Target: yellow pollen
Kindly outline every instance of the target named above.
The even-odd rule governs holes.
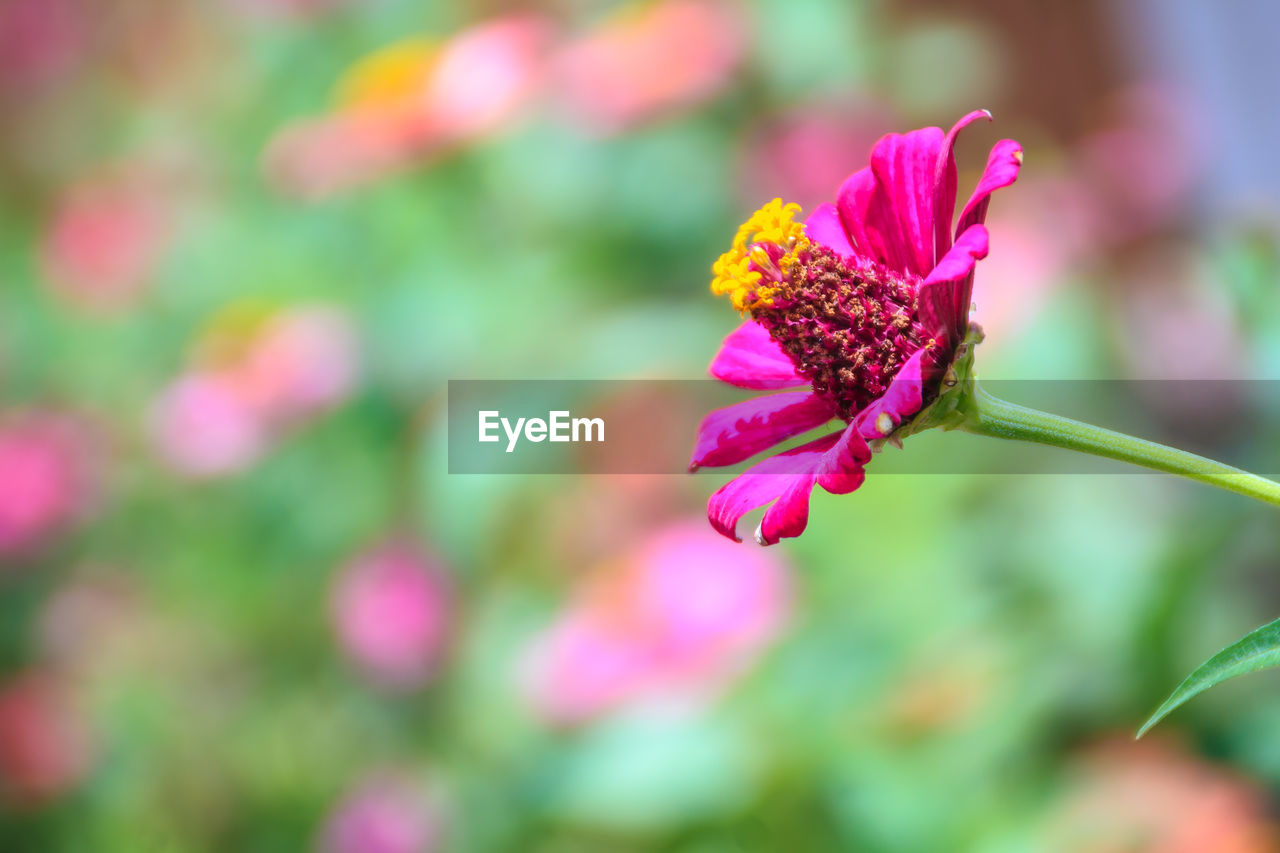
[[[713,264],[711,290],[716,295],[728,295],[735,309],[742,313],[770,304],[778,287],[762,283],[766,276],[759,270],[764,269],[775,275],[777,280],[785,277],[796,262],[798,254],[809,247],[809,240],[805,236],[803,224],[793,220],[802,208],[797,204],[783,204],[781,199],[774,199],[758,210],[738,228],[732,247]],[[764,248],[769,243],[782,249],[785,253],[775,263]]]

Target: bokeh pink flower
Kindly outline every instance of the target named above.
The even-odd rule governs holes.
[[[697,105],[716,94],[729,83],[744,54],[748,40],[741,9],[716,0],[661,0],[651,3],[630,3],[560,50],[555,61],[555,89],[579,123],[599,133],[615,133],[644,122]]]
[[[439,44],[415,38],[387,46],[350,68],[339,85],[339,104],[328,114],[285,126],[269,144],[264,161],[268,177],[282,191],[305,198],[321,198],[373,180],[395,170],[428,163],[447,152],[493,134],[510,124],[540,87],[551,30],[548,22],[533,14],[511,14],[466,29]]]
[[[853,101],[849,102],[823,102],[801,105],[765,119],[747,140],[742,160],[740,185],[743,197],[751,199],[779,197],[793,200],[808,210],[829,198],[831,186],[836,186],[848,175],[851,152],[869,151],[893,117],[888,109],[872,102]]]
[[[69,416],[51,411],[23,410],[0,415],[0,557],[26,554],[46,543],[77,520],[91,504],[96,477],[94,444],[85,424]]]
[[[0,0],[0,91],[31,96],[73,70],[84,49],[87,38],[85,16],[79,4],[69,0]]]
[[[790,611],[789,573],[775,556],[758,549],[738,549],[698,524],[678,522],[657,530],[635,550],[584,579],[565,609],[532,640],[522,666],[527,697],[536,714],[554,724],[574,724],[624,705],[666,700],[701,701],[715,695],[751,666],[782,631]]]
[[[162,458],[175,470],[193,477],[217,476],[247,469],[280,437],[304,421],[340,405],[356,387],[359,357],[354,325],[345,313],[326,305],[300,305],[272,313],[244,327],[226,331],[214,326],[203,352],[197,352],[196,363],[160,393],[150,413],[152,441]]]
[[[191,372],[181,376],[161,393],[151,412],[151,432],[156,449],[167,463],[177,471],[193,477],[216,476],[246,469],[262,453],[266,443],[265,426],[244,390],[232,377],[214,372]]]
[[[91,176],[63,191],[42,240],[40,257],[43,274],[54,291],[79,307],[100,311],[118,310],[134,303],[151,282],[172,234],[171,192],[143,165],[129,164],[104,174]]]
[[[430,853],[443,848],[444,834],[440,805],[428,786],[402,773],[383,771],[360,780],[337,804],[323,828],[318,848],[323,853]]]
[[[453,594],[447,573],[441,564],[405,541],[394,541],[379,546],[352,560],[335,579],[331,599],[332,626],[343,652],[372,683],[391,689],[406,690],[422,686],[437,673],[446,651],[453,620]]]
[[[41,806],[69,792],[83,780],[91,768],[92,752],[87,724],[77,708],[69,688],[50,673],[33,669],[13,675],[0,684],[0,797],[16,807],[33,808]]]

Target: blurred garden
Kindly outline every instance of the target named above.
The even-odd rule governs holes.
[[[769,548],[730,542],[707,525],[705,502],[726,475],[465,475],[448,473],[446,382],[461,379],[699,379],[739,315],[708,291],[711,265],[749,213],[776,195],[806,208],[828,200],[884,133],[952,123],[975,108],[991,109],[955,146],[961,187],[972,188],[996,139],[1018,139],[1026,165],[989,208],[990,250],[973,287],[983,377],[1022,379],[1280,379],[1280,209],[1278,8],[1244,1],[1233,16],[1187,0],[1024,4],[1009,0],[636,0],[623,4],[578,0],[0,0],[0,824],[0,851],[418,853],[422,851],[1134,851],[1247,853],[1280,849],[1280,679],[1263,673],[1215,687],[1135,742],[1134,732],[1191,668],[1280,609],[1280,526],[1275,508],[1179,479],[1124,470],[1091,475],[869,473],[856,495],[814,494],[807,533]],[[1229,433],[1240,417],[1226,398],[1179,431]],[[961,437],[938,431],[917,439],[937,449]],[[653,436],[687,454],[693,435]]]

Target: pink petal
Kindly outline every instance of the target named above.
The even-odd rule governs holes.
[[[962,211],[956,229],[957,237],[972,226],[984,222],[991,194],[996,190],[1011,185],[1016,179],[1023,161],[1022,147],[1017,141],[1006,139],[997,143],[991,150],[986,168],[973,194]]]
[[[882,212],[886,205],[882,191],[870,167],[866,167],[849,176],[840,187],[837,197],[837,210],[846,234],[852,239],[857,253],[884,264],[890,264],[890,251],[885,240],[884,229],[878,223],[883,217]]]
[[[805,231],[809,238],[842,255],[848,257],[855,253],[849,237],[842,224],[836,206],[830,203],[825,203],[816,207],[805,223]]]
[[[808,384],[765,329],[753,321],[747,321],[725,338],[719,351],[709,367],[709,373],[713,377],[734,386],[752,389],[773,389],[803,386]]]
[[[760,462],[713,494],[708,503],[708,519],[718,532],[737,541],[736,524],[745,513],[771,502],[755,535],[760,544],[774,544],[781,539],[801,535],[807,524],[810,494],[816,482],[831,492],[843,494],[855,490],[863,481],[863,467],[872,453],[855,429],[847,427],[840,432],[831,434]]]
[[[759,397],[710,412],[699,426],[697,441],[690,464],[690,471],[702,466],[721,466],[735,464],[792,437],[821,425],[834,417],[830,405],[811,392],[801,391]]]
[[[924,363],[930,355],[928,350],[922,348],[911,356],[892,380],[888,391],[861,411],[854,420],[857,431],[864,439],[871,440],[884,438],[900,425],[904,419],[917,413],[923,405]]]
[[[935,175],[934,216],[934,262],[942,258],[953,243],[951,226],[956,201],[957,175],[953,149],[960,131],[979,118],[992,119],[991,113],[986,110],[976,110],[962,117],[948,132],[938,153]]]
[[[924,281],[918,293],[919,316],[925,327],[933,334],[946,339],[950,346],[956,346],[966,330],[975,262],[987,256],[989,245],[988,233],[984,225],[974,225],[960,234],[956,242]]]
[[[839,440],[841,433],[834,433],[759,462],[715,492],[708,501],[708,518],[714,528],[723,535],[737,541],[736,526],[739,519],[752,510],[774,501],[784,504],[774,513],[773,522],[789,530],[800,529],[786,535],[798,535],[807,520],[808,496],[825,453]]]
[[[818,472],[817,482],[828,492],[834,494],[847,494],[857,489],[863,483],[865,476],[863,468],[871,458],[871,451],[859,431],[852,424],[845,428],[836,444],[826,453],[821,467]]]
[[[943,133],[939,128],[929,127],[902,134],[888,134],[872,149],[871,169],[884,194],[885,205],[869,226],[881,229],[885,246],[892,252],[893,267],[925,276],[933,262],[935,178],[939,153],[943,143]]]

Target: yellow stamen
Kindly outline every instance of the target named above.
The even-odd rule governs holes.
[[[793,220],[801,209],[797,203],[783,205],[781,199],[774,199],[755,212],[737,231],[731,249],[725,252],[712,266],[713,278],[710,289],[717,295],[728,294],[735,309],[743,313],[770,304],[778,288],[760,284],[765,277],[758,268],[774,271],[784,277],[796,261],[798,254],[810,246],[802,224]],[[783,249],[785,254],[775,263],[763,248],[764,244],[773,244]],[[757,269],[752,269],[753,260]]]

